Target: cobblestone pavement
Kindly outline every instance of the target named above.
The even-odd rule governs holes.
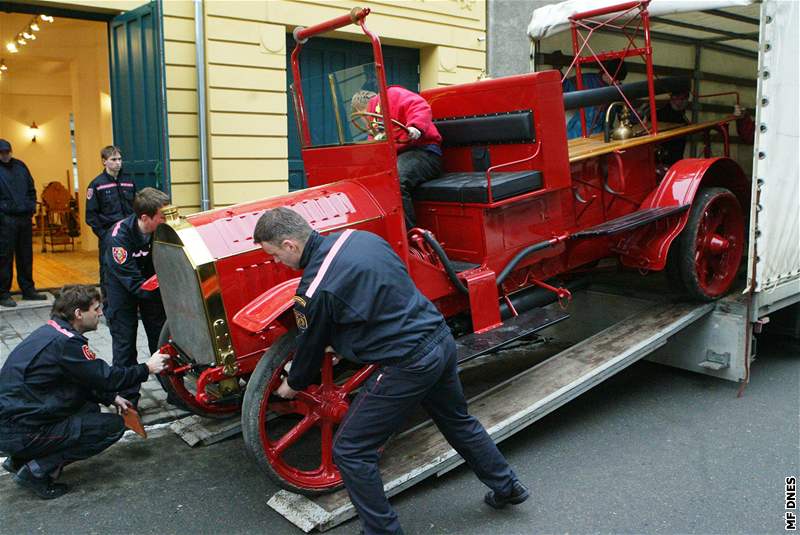
[[[48,302],[20,302],[17,308],[0,307],[0,367],[4,363],[11,350],[29,334],[49,319],[53,297],[48,293]],[[166,394],[155,377],[151,376],[142,386],[139,407],[145,425],[174,420],[188,414],[166,403]],[[100,358],[111,364],[112,356],[112,343],[109,329],[103,317],[97,330],[86,333],[90,346]],[[137,334],[138,362],[146,362],[150,355],[143,326],[140,322]]]

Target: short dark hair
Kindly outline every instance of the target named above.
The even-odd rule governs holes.
[[[625,62],[619,59],[611,59],[603,62],[603,65],[608,72],[615,80],[620,82],[624,80],[627,76],[628,72],[627,66]]]
[[[110,145],[103,148],[100,152],[101,159],[105,161],[116,153],[122,156],[122,151],[118,146]]]
[[[259,244],[265,242],[276,244],[286,239],[294,239],[299,241],[305,243],[313,230],[307,221],[297,212],[284,206],[272,209],[266,210],[260,217],[256,224],[253,234],[253,239],[254,243]]]
[[[133,209],[137,219],[143,215],[154,217],[158,210],[169,204],[170,200],[166,193],[151,187],[145,187],[136,194],[133,204]]]
[[[77,285],[66,285],[61,288],[57,294],[51,310],[51,317],[61,319],[71,323],[75,318],[75,310],[88,311],[92,304],[101,300],[101,294],[95,286],[75,284]]]

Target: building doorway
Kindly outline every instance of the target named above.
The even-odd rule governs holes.
[[[0,106],[0,136],[11,141],[14,157],[26,162],[34,178],[39,209],[35,218],[34,251],[34,281],[39,289],[57,288],[67,283],[97,283],[99,279],[97,239],[85,222],[85,200],[87,184],[103,170],[99,154],[101,147],[114,143],[122,148],[124,160],[123,171],[136,181],[138,187],[151,186],[167,189],[162,138],[161,99],[157,98],[161,62],[157,61],[158,37],[154,4],[147,4],[126,13],[65,11],[38,6],[3,3],[12,12],[0,12],[0,70]],[[69,210],[60,214],[49,213],[43,193],[53,194],[54,189],[62,190]],[[17,39],[26,33],[35,37],[22,44]],[[57,230],[58,239],[53,238],[54,226],[64,226]],[[14,280],[12,291],[19,291]]]

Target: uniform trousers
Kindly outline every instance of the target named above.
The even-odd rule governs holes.
[[[56,423],[35,427],[7,424],[0,424],[0,449],[9,455],[17,462],[25,462],[35,476],[40,477],[54,473],[66,464],[89,458],[103,451],[119,440],[123,436],[125,429],[123,419],[119,415],[100,412],[98,404],[89,402],[85,404],[76,414]]]
[[[468,414],[466,402],[458,374],[455,343],[447,327],[443,326],[433,338],[413,356],[398,364],[381,366],[371,378],[353,402],[334,438],[333,452],[334,460],[342,476],[346,488],[362,522],[366,534],[397,534],[402,532],[397,516],[386,497],[378,468],[379,451],[392,434],[399,428],[417,404],[421,403],[449,443],[459,453],[481,481],[500,495],[509,495],[517,478],[491,438],[477,419]]]
[[[35,288],[32,273],[33,254],[32,249],[32,224],[30,215],[14,215],[0,214],[0,271],[0,298],[9,296],[12,282],[14,258],[16,259],[17,279],[18,284],[24,296],[35,292]]]
[[[109,290],[108,303],[108,323],[112,338],[112,362],[114,366],[127,367],[138,364],[137,337],[138,326],[140,317],[144,327],[148,342],[148,347],[151,354],[157,350],[159,337],[166,318],[161,299],[140,299],[116,288],[110,276],[107,276],[106,285]],[[141,385],[137,385],[119,393],[124,398],[137,405],[140,397],[139,390]]]

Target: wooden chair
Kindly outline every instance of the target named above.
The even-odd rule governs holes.
[[[43,252],[45,252],[48,244],[53,252],[56,246],[62,246],[65,251],[68,244],[74,249],[74,238],[69,233],[70,205],[71,196],[61,182],[51,181],[42,192],[41,197],[44,208],[44,215],[42,228],[43,242]]]

